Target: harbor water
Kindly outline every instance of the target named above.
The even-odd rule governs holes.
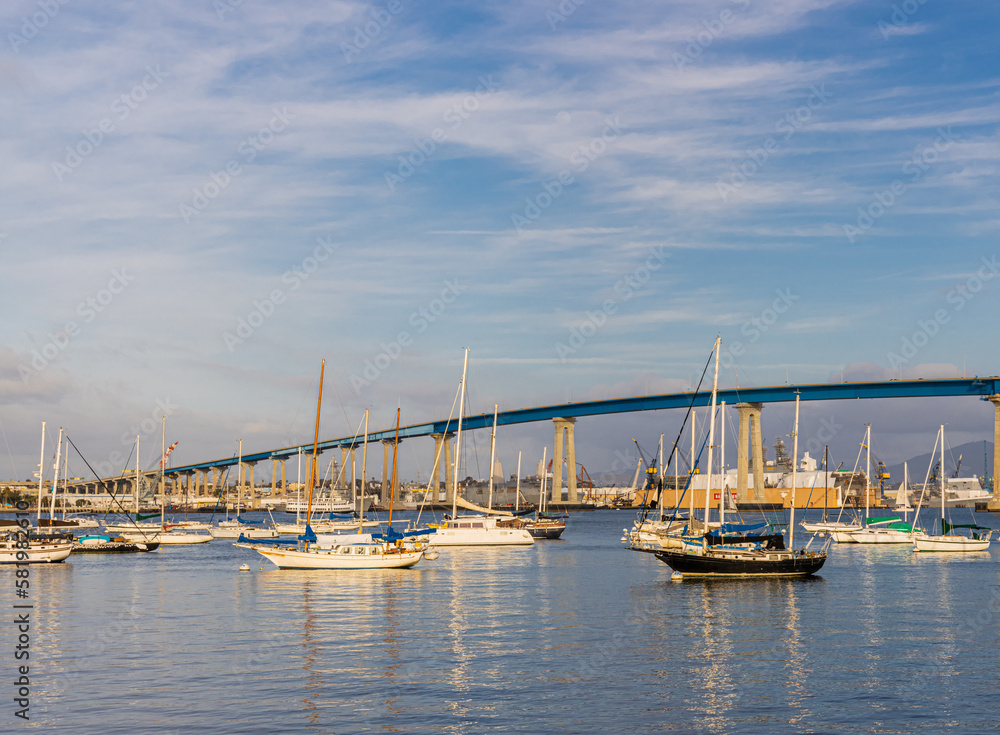
[[[201,546],[166,547],[149,554],[72,555],[66,563],[31,567],[30,721],[14,717],[16,626],[5,626],[3,732],[156,733],[555,733],[672,732],[737,733],[981,733],[998,729],[996,702],[1000,620],[1000,544],[991,552],[952,555],[912,553],[909,546],[833,545],[819,576],[802,580],[671,581],[671,570],[651,555],[627,551],[619,539],[635,517],[632,511],[574,512],[563,539],[523,548],[451,548],[409,570],[337,571],[278,571],[257,554],[220,539]],[[5,607],[16,605],[14,568],[0,569]],[[1000,528],[1000,517],[980,513],[977,522]]]

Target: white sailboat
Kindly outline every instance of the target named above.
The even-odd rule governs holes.
[[[866,527],[850,533],[856,543],[865,544],[904,544],[913,543],[917,537],[926,536],[926,532],[921,529],[916,529],[905,520],[905,510],[903,519],[893,516],[869,518]],[[908,467],[904,462],[904,478],[897,495],[897,507],[901,507],[898,500],[901,495],[905,502],[908,482]],[[909,509],[904,501],[903,507]]]
[[[973,524],[952,524],[947,521],[945,513],[946,501],[944,470],[944,425],[939,428],[941,458],[940,463],[941,519],[942,533],[936,536],[927,535],[914,539],[914,552],[975,552],[988,551],[991,541],[992,529]],[[957,529],[966,529],[970,532],[969,536],[951,532]],[[919,515],[920,503],[918,503],[917,515]],[[923,490],[919,499],[923,501]]]
[[[244,491],[244,481],[242,458],[242,438],[239,442],[237,465],[238,469],[237,490],[236,519],[226,519],[208,529],[210,534],[214,538],[227,538],[236,539],[242,535],[246,538],[273,538],[278,536],[278,531],[273,527],[268,527],[262,524],[255,524],[247,523],[240,518],[241,504]]]
[[[280,569],[311,569],[334,570],[403,568],[412,567],[423,558],[425,545],[418,541],[407,541],[405,535],[395,534],[390,527],[385,533],[353,534],[317,534],[307,525],[305,534],[299,537],[295,547],[275,540],[268,542],[251,542],[242,536],[235,546],[256,551]],[[313,450],[310,467],[307,512],[311,512],[312,498],[316,475],[318,440],[325,359],[322,363]],[[365,429],[365,442],[368,435],[368,413],[366,410]]]
[[[525,528],[505,528],[498,525],[498,517],[489,514],[458,517],[457,512],[459,488],[458,484],[461,453],[461,432],[464,409],[469,349],[465,349],[462,380],[460,390],[459,411],[456,435],[456,450],[453,477],[453,505],[451,517],[438,527],[430,538],[429,543],[436,546],[526,546],[534,545],[534,539]]]

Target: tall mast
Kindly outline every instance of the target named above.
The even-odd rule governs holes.
[[[692,408],[691,415],[692,420],[691,425],[691,440],[690,463],[690,479],[688,484],[689,504],[689,524],[694,522],[694,483],[695,461],[695,445],[696,423],[696,413]]]
[[[161,417],[161,451],[160,474],[160,480],[159,485],[161,505],[161,531],[165,525],[165,484],[164,473],[166,461],[165,432],[165,415]]]
[[[63,492],[62,515],[62,519],[65,520],[66,512],[66,506],[68,498],[68,468],[69,446],[69,441],[67,435],[66,448],[63,460]]]
[[[823,521],[825,522],[827,519],[828,493],[829,487],[829,478],[828,455],[828,445],[825,445],[824,450],[824,466],[825,474],[824,497],[824,508]]]
[[[461,458],[461,431],[464,409],[464,402],[466,390],[466,383],[469,349],[466,347],[464,355],[463,373],[462,377],[460,393],[460,402],[456,436],[456,452],[454,461],[453,482],[453,499],[452,518],[454,519],[457,515],[457,505],[458,485],[459,469]]]
[[[517,473],[516,478],[515,511],[519,511],[520,484],[521,462],[521,457],[522,453],[519,450],[518,458]]]
[[[660,436],[659,447],[658,478],[659,482],[658,495],[658,506],[659,520],[663,520],[663,503],[664,479],[663,450],[663,443],[664,435],[662,432]]]
[[[547,446],[543,447],[542,470],[538,512],[543,512],[545,506],[546,484],[547,471],[546,470]]]
[[[36,527],[40,528],[40,516],[43,499],[44,467],[45,428],[47,423],[42,421],[42,432],[41,447],[38,477],[39,477],[38,496],[36,511]]]
[[[790,517],[789,532],[789,548],[794,551],[795,498],[797,479],[797,458],[798,436],[799,410],[799,404],[800,396],[797,391],[796,395],[795,418],[793,432],[793,458]]]
[[[306,524],[308,525],[311,519],[311,510],[314,486],[316,478],[317,463],[318,436],[320,425],[320,419],[325,362],[325,358],[321,363],[321,371],[319,387],[313,449],[310,466],[310,472],[308,490],[307,511]]]
[[[242,440],[240,438],[238,448],[238,472],[237,483],[238,487],[237,500],[237,506],[236,511],[238,520],[241,508],[241,502],[244,491],[243,481],[244,479],[244,468],[242,462]],[[228,516],[228,507],[227,509],[227,518]]]
[[[362,465],[362,484],[360,493],[359,512],[359,534],[363,532],[366,481],[367,461],[368,434],[369,430],[369,409],[365,410],[365,434],[363,446]]]
[[[717,336],[714,347],[715,355],[715,362],[709,426],[709,438],[707,468],[707,481],[705,501],[704,534],[708,535],[708,528],[710,508],[712,475],[713,469],[713,449],[715,426],[715,416],[719,362],[719,345],[722,337]]]
[[[722,401],[720,407],[721,450],[720,457],[721,492],[720,496],[722,503],[723,513],[727,502],[731,499],[727,496],[726,483],[726,469],[725,456],[726,416],[725,412],[726,402]]]
[[[391,528],[394,500],[395,487],[397,482],[397,465],[400,419],[401,408],[397,407],[397,416],[394,445],[393,450],[393,456],[392,477],[390,487],[389,510],[388,522],[390,532]]]
[[[57,444],[57,453],[54,468],[54,476],[50,504],[50,522],[55,519],[54,507],[58,484],[61,461],[61,457],[63,430],[64,429],[60,428]]]
[[[869,515],[870,480],[871,463],[870,456],[870,424],[867,425],[865,442],[866,446],[866,486],[865,490],[866,526]]]
[[[495,460],[495,445],[497,421],[498,404],[495,404],[495,408],[493,425],[491,437],[491,451],[489,477],[488,506],[488,510],[492,510],[493,489],[494,485],[493,475],[493,471]]]
[[[134,499],[136,518],[136,523],[138,525],[140,484],[139,465],[139,451],[140,435],[137,435],[136,442],[136,468],[134,490]]]
[[[942,535],[945,535],[944,521],[945,519],[945,482],[944,477],[945,473],[944,456],[945,458],[944,431],[944,426],[940,425],[940,448],[941,464],[939,473],[940,477],[941,507]]]

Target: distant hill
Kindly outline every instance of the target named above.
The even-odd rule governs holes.
[[[961,464],[959,468],[959,476],[963,477],[982,476],[984,472],[984,442],[971,442],[956,447],[948,448],[946,443],[945,460],[945,472],[948,477],[952,476],[955,471],[956,464],[961,456]],[[910,482],[923,482],[927,472],[931,453],[927,452],[907,460]],[[891,476],[890,483],[897,484],[903,480],[903,463],[888,467]],[[986,442],[986,475],[992,475],[994,446],[992,442]]]

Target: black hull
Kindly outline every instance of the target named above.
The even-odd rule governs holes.
[[[709,554],[705,556],[685,553],[681,551],[657,550],[655,556],[676,571],[686,576],[699,577],[791,577],[812,575],[822,567],[826,559],[826,554],[773,554],[771,559],[766,558],[766,553],[759,558],[733,558]]]
[[[559,539],[566,526],[534,528],[530,526],[526,529],[533,538],[540,539]]]

